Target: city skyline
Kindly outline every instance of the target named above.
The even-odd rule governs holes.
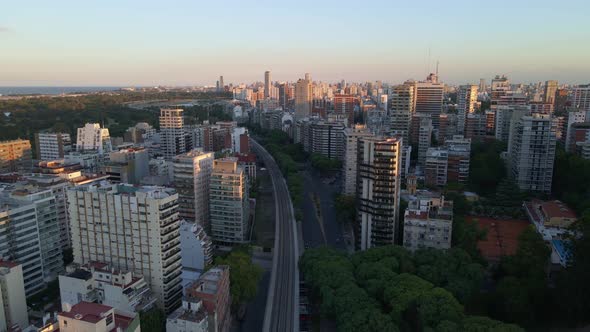
[[[573,0],[558,6],[549,1],[497,2],[483,7],[468,1],[440,2],[430,1],[419,5],[379,2],[363,7],[335,1],[286,3],[256,2],[195,3],[183,1],[167,4],[150,1],[118,3],[86,3],[83,8],[73,2],[49,3],[38,1],[29,4],[9,3],[4,5],[3,12],[12,14],[0,18],[0,42],[4,46],[0,55],[0,86],[97,86],[214,85],[219,75],[224,75],[227,82],[238,83],[264,80],[264,71],[271,70],[273,80],[294,82],[308,72],[317,80],[335,82],[342,79],[359,82],[380,80],[398,84],[410,78],[421,80],[440,63],[440,79],[447,84],[477,83],[481,77],[489,80],[497,74],[506,74],[515,82],[538,82],[552,79],[571,84],[584,84],[590,75],[590,45],[581,43],[590,27],[585,17],[589,4]]]

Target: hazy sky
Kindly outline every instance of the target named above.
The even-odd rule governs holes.
[[[565,83],[590,83],[590,0],[545,1],[514,0],[478,1],[446,1],[436,0],[406,1],[345,1],[299,0],[267,1],[201,0],[173,1],[128,1],[5,0],[0,6],[0,86],[79,85],[214,85],[219,75],[224,75],[226,84],[262,80],[264,70],[271,70],[273,80],[294,81],[308,71],[314,80],[335,81],[343,79],[350,81],[382,80],[388,82],[400,82],[408,78],[423,79],[439,59],[441,80],[451,83],[479,82],[479,78],[490,79],[493,75],[506,73],[514,82],[534,82],[553,78]]]

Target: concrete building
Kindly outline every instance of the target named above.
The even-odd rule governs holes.
[[[457,183],[465,185],[468,183],[469,177],[470,162],[471,140],[460,135],[455,135],[452,139],[446,140],[445,145],[448,152],[447,179],[447,183]]]
[[[580,85],[574,88],[572,92],[572,106],[576,109],[587,112],[590,111],[590,84],[585,85]]]
[[[114,331],[121,332],[140,332],[140,318],[138,314],[126,313],[109,306],[96,303],[85,302],[81,302],[73,306],[67,308],[62,312],[58,313],[59,332],[77,332],[81,331],[104,332],[110,332]]]
[[[402,144],[401,139],[390,138],[364,137],[359,139],[358,164],[358,195],[359,203],[358,212],[360,241],[357,241],[360,250],[364,250],[378,246],[396,243],[399,227],[398,222],[401,178],[400,180],[401,156]]]
[[[359,140],[365,137],[371,137],[372,135],[364,125],[355,125],[354,127],[344,129],[344,138],[345,146],[343,168],[343,194],[351,196],[355,196],[357,191],[358,159],[358,148]]]
[[[554,110],[554,104],[539,102],[530,102],[529,104],[531,111],[531,113],[552,114],[553,114]]]
[[[192,298],[184,297],[182,301],[182,306],[174,311],[172,314],[167,317],[166,324],[166,332],[209,332],[209,318],[204,306],[203,305],[203,301],[197,298]]]
[[[466,115],[469,114],[474,113],[477,102],[478,90],[477,85],[470,84],[468,85],[462,85],[458,87],[457,94],[457,107],[458,121],[457,132],[463,134],[464,132],[466,119]]]
[[[307,152],[320,154],[328,158],[342,160],[344,155],[344,129],[347,127],[343,121],[313,121],[309,124],[308,135],[310,141],[309,143]]]
[[[430,78],[425,81],[415,82],[415,94],[414,111],[417,113],[430,114],[434,128],[438,128],[439,120],[439,116],[442,112],[444,91],[444,84],[439,82],[435,79]]]
[[[72,143],[70,135],[67,133],[43,132],[35,133],[36,159],[44,161],[49,161],[59,159],[63,159],[65,154],[71,152],[71,147]]]
[[[118,183],[140,184],[140,181],[145,177],[149,175],[149,158],[148,151],[143,148],[127,148],[112,152],[109,155],[109,162],[104,163],[101,167],[101,173],[108,175],[110,181]]]
[[[554,105],[555,105],[556,98],[558,87],[558,81],[554,80],[549,80],[545,82],[545,84],[543,98],[543,102],[547,104]]]
[[[401,85],[398,85],[393,88],[388,99],[389,105],[389,114],[391,121],[391,131],[393,135],[401,135],[405,144],[409,144],[410,131],[410,127],[413,111],[414,113],[414,87],[409,84],[405,84]]]
[[[22,265],[14,262],[0,260],[0,331],[12,330],[10,328],[17,326],[24,331],[29,325],[27,305],[26,301],[23,270]]]
[[[485,114],[480,114],[474,113],[476,114],[467,114],[466,120],[464,136],[474,141],[481,141],[485,139],[487,135],[487,126],[488,122]]]
[[[214,242],[223,245],[233,245],[247,243],[249,239],[250,220],[249,211],[248,186],[245,172],[238,164],[237,158],[230,157],[228,158],[218,159],[214,160],[210,183],[209,196],[209,211],[211,226],[211,236]]]
[[[84,127],[77,129],[77,134],[76,149],[78,152],[89,151],[97,152],[100,156],[105,155],[112,151],[112,144],[108,128],[101,128],[100,124],[96,123],[86,123]]]
[[[577,216],[574,211],[562,202],[557,200],[549,201],[543,201],[534,199],[534,200],[526,202],[523,205],[530,221],[545,241],[562,240],[567,233],[572,224],[577,221]]]
[[[183,109],[161,109],[159,120],[160,124],[161,146],[162,154],[166,160],[172,160],[174,156],[181,154],[186,152],[186,139],[183,116]]]
[[[180,225],[181,257],[183,269],[189,269],[201,272],[205,270],[205,268],[211,265],[213,261],[213,247],[211,239],[200,225],[192,222],[182,221]]]
[[[351,127],[354,123],[354,112],[355,106],[357,99],[355,96],[343,94],[335,94],[333,99],[334,107],[334,113],[337,114],[344,115],[347,119],[347,125]]]
[[[509,139],[510,125],[512,123],[513,119],[517,119],[523,116],[531,113],[529,106],[518,106],[498,105],[495,111],[495,138],[498,140],[505,141],[505,143]]]
[[[295,85],[295,118],[300,119],[309,116],[311,113],[311,108],[313,95],[311,79],[307,79],[308,75],[306,73],[306,79],[299,79]]]
[[[451,247],[452,228],[453,218],[453,202],[447,200],[439,194],[434,194],[426,192],[418,192],[416,196],[411,199],[404,214],[404,225],[403,246],[412,251],[423,248],[448,249]]]
[[[427,151],[431,145],[432,130],[434,129],[432,120],[429,114],[417,114],[419,119],[418,140],[418,165],[424,165],[426,158]]]
[[[257,173],[256,156],[252,152],[247,154],[236,154],[238,161],[238,166],[243,168],[246,174],[249,184],[252,185],[256,179]]]
[[[270,98],[271,79],[271,75],[270,71],[265,71],[264,76],[264,98],[266,99]]]
[[[0,142],[0,173],[17,172],[30,170],[32,166],[32,155],[30,142],[27,140],[18,139],[14,140],[4,141]]]
[[[83,264],[96,261],[107,263],[114,268],[143,275],[158,301],[158,305],[166,311],[171,312],[180,305],[182,293],[181,280],[181,266],[178,203],[178,194],[172,189],[161,187],[146,187],[102,182],[68,189],[68,200],[71,223],[74,263]]]
[[[491,102],[491,107],[493,111],[501,97],[505,95],[511,90],[510,81],[506,76],[502,76],[496,75],[491,82],[491,96],[490,94]]]
[[[139,275],[134,275],[130,272],[113,269],[105,263],[93,262],[80,266],[76,265],[68,266],[67,274],[59,276],[59,289],[62,309],[73,306],[83,301],[103,304],[124,312],[137,313],[151,309],[156,304],[156,299],[153,297],[148,285],[143,277]]]
[[[583,143],[590,142],[590,122],[583,122],[579,123],[574,123],[569,126],[566,141],[565,150],[571,153],[578,152],[580,146],[583,146]]]
[[[244,127],[237,127],[232,130],[231,134],[232,146],[232,153],[250,153],[249,142],[249,137],[248,130]]]
[[[572,148],[574,144],[570,141],[575,137],[575,133],[574,133],[572,128],[575,124],[579,123],[590,122],[590,117],[586,111],[576,110],[578,111],[567,111],[567,122],[565,130],[565,149],[569,152],[573,152]]]
[[[174,173],[174,184],[179,196],[179,211],[180,217],[188,221],[197,223],[206,229],[209,229],[209,185],[213,166],[214,152],[203,152],[199,150],[193,150],[191,151],[174,157],[173,161]]]
[[[212,268],[199,277],[201,278],[185,289],[187,299],[200,299],[208,315],[209,332],[228,332],[231,326],[230,303],[231,305],[230,286],[230,271],[229,266],[222,265]]]
[[[23,268],[26,295],[30,296],[44,289],[47,283],[55,279],[63,269],[63,265],[60,242],[60,232],[57,215],[56,199],[50,190],[43,190],[35,188],[24,189],[11,185],[4,185],[0,198],[1,207],[0,212],[0,257],[22,264]]]
[[[522,191],[527,191],[551,193],[551,190],[556,144],[556,122],[548,115],[534,114],[530,116],[523,116],[519,119],[515,120],[511,128],[508,150],[509,170],[509,174]]]
[[[429,148],[426,154],[424,167],[425,185],[432,187],[442,187],[447,184],[448,150],[441,148]]]

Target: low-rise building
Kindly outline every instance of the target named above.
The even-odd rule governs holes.
[[[577,220],[577,216],[567,205],[562,202],[557,200],[549,201],[532,200],[524,203],[525,210],[530,221],[541,235],[545,241],[550,241],[556,239],[561,239],[567,233],[570,226]]]
[[[30,170],[32,166],[32,156],[31,145],[28,140],[16,139],[17,140],[4,141],[0,142],[0,173],[4,173]]]
[[[59,275],[59,286],[62,309],[68,306],[72,306],[82,301],[104,304],[125,312],[138,312],[148,310],[154,306],[156,301],[143,277],[135,275],[128,271],[122,271],[110,268],[106,263],[93,262],[79,266],[75,264],[68,267],[68,273],[64,275]]]
[[[210,332],[225,332],[229,331],[231,324],[230,306],[231,302],[229,277],[230,271],[229,266],[221,265],[213,268],[204,273],[198,280],[185,289],[186,297],[200,299],[204,307],[208,314],[209,321],[208,322]]]
[[[404,225],[403,246],[412,251],[417,249],[424,248],[447,249],[451,247],[452,226],[453,218],[453,202],[445,199],[444,195],[437,194],[421,191],[410,201],[404,215]]]
[[[121,332],[140,332],[140,320],[138,314],[126,313],[115,309],[109,306],[96,303],[86,302],[81,302],[73,306],[65,308],[66,309],[58,314],[59,328],[59,332],[78,332],[82,331],[105,332],[110,332],[114,331]]]
[[[166,323],[166,332],[209,332],[209,318],[201,300],[197,298],[184,297],[183,299],[182,306],[168,316]]]

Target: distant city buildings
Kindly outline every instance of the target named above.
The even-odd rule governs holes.
[[[91,151],[95,152],[102,156],[107,154],[113,150],[109,130],[106,128],[101,128],[100,124],[96,123],[86,123],[84,127],[77,129],[77,134],[76,149],[78,152]]]
[[[161,109],[159,118],[162,149],[162,154],[166,160],[172,160],[175,156],[186,152],[186,137],[184,128],[183,111],[182,109]]]
[[[214,155],[212,152],[203,152],[199,150],[193,150],[189,152],[175,156],[173,160],[174,174],[174,186],[178,193],[179,197],[179,213],[181,218],[191,222],[195,222],[208,229],[209,225],[209,185],[213,167]]]
[[[311,113],[313,92],[312,91],[312,84],[311,79],[309,74],[305,74],[305,79],[300,79],[296,82],[295,87],[295,115],[296,119],[300,119],[309,116]]]
[[[463,134],[464,132],[466,119],[466,115],[469,114],[474,113],[476,109],[477,98],[478,94],[478,89],[476,85],[460,85],[457,91],[457,111],[458,117],[457,132]]]

